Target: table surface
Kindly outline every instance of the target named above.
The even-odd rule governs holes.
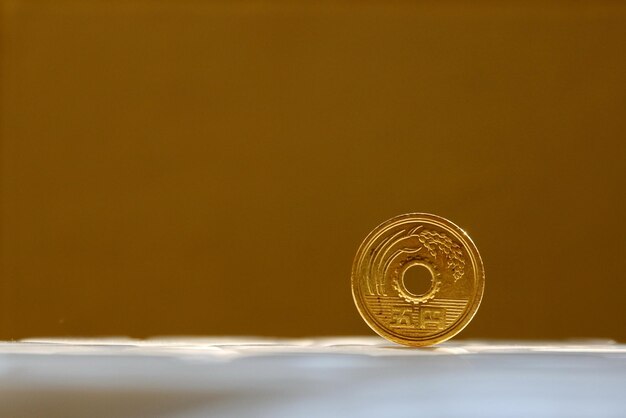
[[[141,417],[150,416],[197,417],[272,417],[325,416],[400,417],[477,416],[626,417],[626,345],[605,341],[531,342],[489,341],[451,341],[429,348],[414,349],[392,344],[376,337],[324,338],[294,340],[232,337],[214,338],[179,337],[146,340],[116,339],[39,339],[0,343],[0,417]]]

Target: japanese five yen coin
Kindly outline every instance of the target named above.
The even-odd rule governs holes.
[[[411,346],[425,346],[435,344],[451,338],[461,331],[471,320],[477,311],[482,299],[485,281],[483,263],[476,247],[466,232],[448,220],[431,214],[413,213],[395,217],[376,227],[360,245],[353,263],[351,281],[353,297],[359,313],[368,325],[381,336],[393,342]],[[423,288],[412,287],[407,279],[417,277],[415,273],[422,274]]]

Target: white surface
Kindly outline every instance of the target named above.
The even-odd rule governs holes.
[[[456,341],[425,349],[411,349],[388,343],[381,339],[365,337],[300,340],[276,340],[252,338],[182,338],[141,341],[120,339],[78,340],[33,340],[0,344],[0,417],[145,417],[162,416],[185,417],[245,417],[353,416],[368,417],[504,417],[508,416],[593,417],[626,417],[626,346],[608,342],[533,343]]]

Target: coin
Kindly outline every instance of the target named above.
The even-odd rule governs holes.
[[[365,322],[377,333],[390,341],[411,346],[425,346],[439,343],[455,336],[469,323],[477,311],[482,299],[484,288],[484,267],[476,247],[466,232],[448,220],[435,215],[420,213],[412,213],[394,217],[375,228],[364,240],[358,250],[353,264],[351,281],[353,297],[358,310]],[[417,288],[408,279],[414,280],[416,271],[422,274],[422,288]]]

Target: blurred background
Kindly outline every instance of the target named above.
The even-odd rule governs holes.
[[[624,261],[626,254],[626,6],[619,2],[413,2],[151,1],[0,1],[0,238],[0,337],[127,335],[137,337],[172,334],[297,336],[372,334],[355,309],[350,290],[351,261],[363,237],[380,222],[404,212],[431,212],[448,218],[468,231],[481,252],[486,267],[486,288],[482,306],[460,338],[550,339],[592,337],[626,340]]]

